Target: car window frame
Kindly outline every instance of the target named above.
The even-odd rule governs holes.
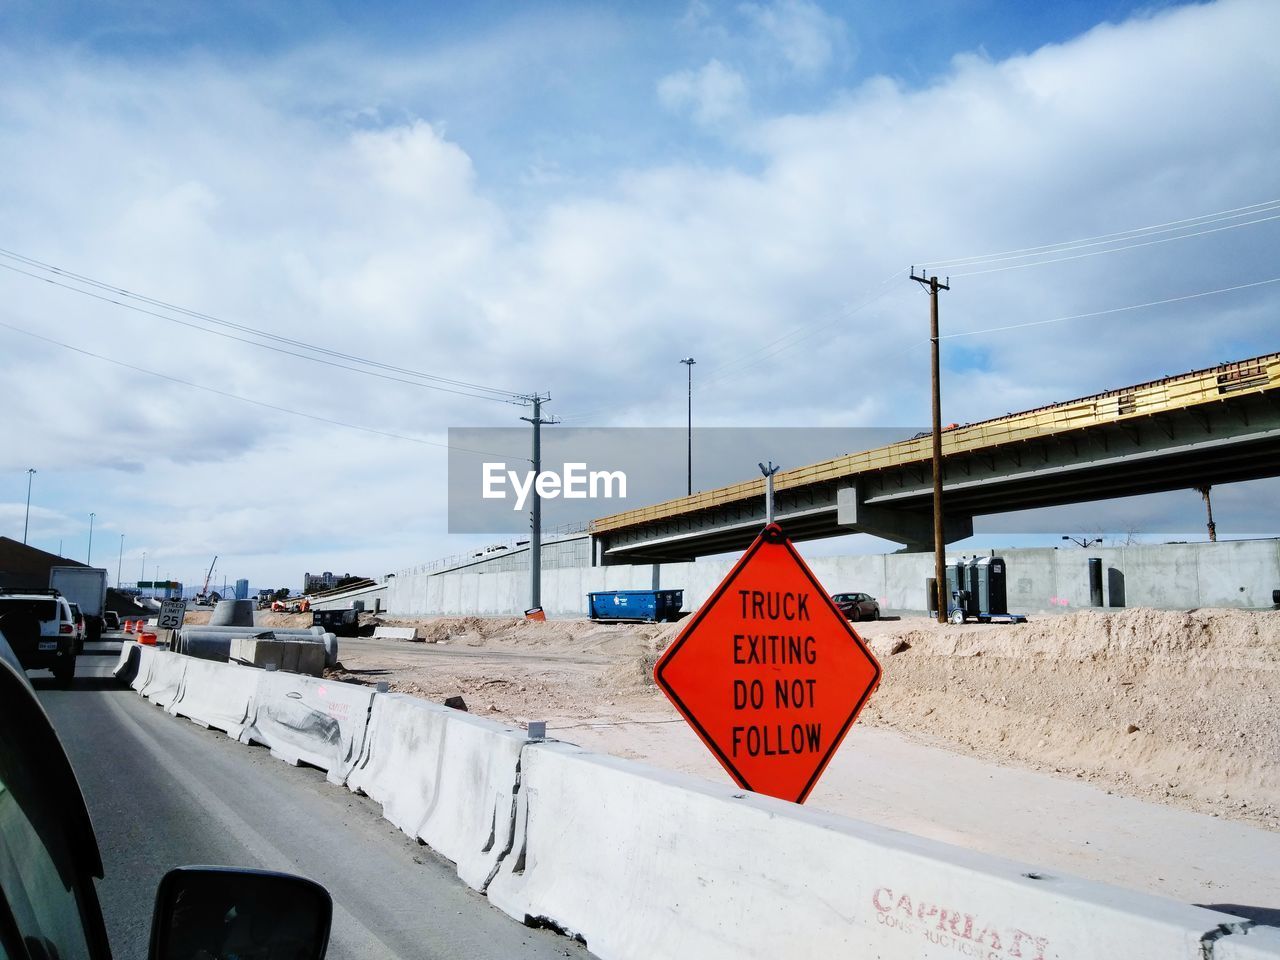
[[[40,798],[61,827],[60,837],[66,841],[61,862],[69,871],[80,923],[92,960],[111,960],[111,951],[94,881],[105,876],[100,851],[84,797],[69,760],[49,719],[24,673],[18,672],[7,658],[0,656],[0,737],[6,737],[5,731],[18,731],[17,735],[5,741],[15,746],[18,759],[41,783]],[[8,894],[0,890],[0,923],[15,922]],[[15,956],[21,958],[27,955],[25,948]]]

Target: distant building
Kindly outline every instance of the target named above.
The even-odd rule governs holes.
[[[340,575],[327,571],[322,574],[315,575],[305,572],[302,590],[303,595],[334,589],[340,581],[352,578],[348,572]]]
[[[248,599],[249,593],[249,583],[247,579],[239,579],[235,581],[234,595],[236,600],[244,600]]]

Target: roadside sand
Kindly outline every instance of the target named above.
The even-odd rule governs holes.
[[[856,625],[882,663],[885,673],[860,722],[895,730],[921,743],[995,762],[1089,781],[1116,793],[1280,829],[1280,613],[1215,610],[1171,612],[1136,609],[1041,618],[1025,625],[939,625],[923,618]],[[385,621],[418,627],[427,644],[342,640],[340,678],[368,684],[385,679],[392,689],[437,701],[461,693],[472,712],[516,723],[548,719],[554,736],[661,766],[675,766],[669,746],[678,716],[652,683],[652,665],[681,625],[612,625],[578,620],[535,623],[519,619],[467,617]]]

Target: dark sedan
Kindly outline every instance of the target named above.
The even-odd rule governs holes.
[[[868,594],[862,593],[842,593],[833,595],[833,600],[847,619],[855,621],[864,620],[879,620],[881,615],[878,602]]]

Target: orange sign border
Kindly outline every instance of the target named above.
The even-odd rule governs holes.
[[[713,608],[742,570],[765,544],[780,545],[784,547],[853,641],[874,668],[874,678],[855,705],[846,721],[835,736],[830,747],[794,802],[803,803],[815,786],[871,695],[879,686],[882,676],[881,665],[865,642],[853,628],[779,526],[775,523],[766,526],[668,648],[662,654],[653,668],[655,682],[739,786],[753,792],[757,792],[695,718],[678,695],[665,681],[663,673],[667,665],[696,631],[706,614]]]

